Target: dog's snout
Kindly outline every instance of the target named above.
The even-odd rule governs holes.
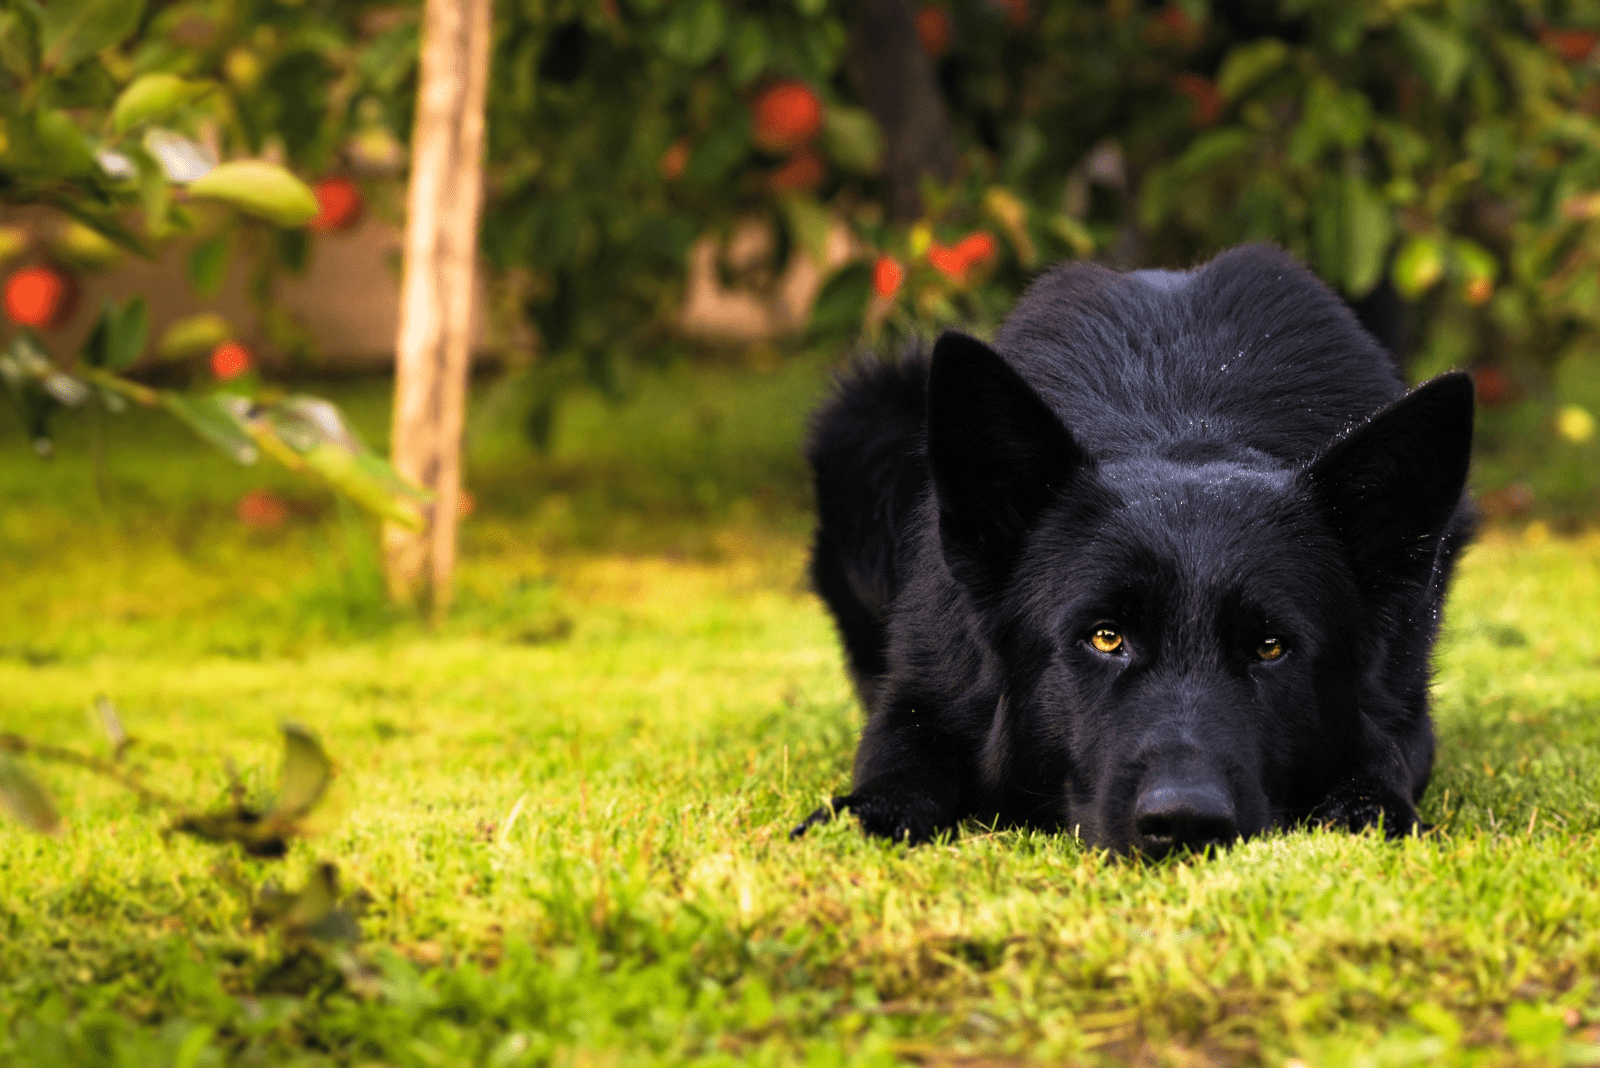
[[[1229,793],[1223,785],[1214,781],[1183,781],[1165,777],[1141,788],[1135,803],[1134,818],[1136,832],[1146,846],[1159,850],[1184,848],[1199,850],[1211,845],[1227,844],[1238,837],[1235,808]]]

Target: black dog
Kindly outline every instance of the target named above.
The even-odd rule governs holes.
[[[1469,377],[1447,374],[1407,394],[1396,363],[1333,292],[1281,250],[1246,246],[1189,272],[1117,273],[1088,263],[1059,267],[1037,280],[999,331],[994,347],[946,332],[931,353],[858,367],[817,415],[809,445],[820,515],[811,573],[837,622],[868,718],[856,758],[854,790],[811,816],[795,833],[847,806],[870,834],[923,841],[968,819],[1069,829],[1098,845],[1156,853],[1206,846],[1309,819],[1401,836],[1419,825],[1415,806],[1429,779],[1435,743],[1428,708],[1431,650],[1454,560],[1471,533],[1472,509],[1464,494],[1474,416]]]

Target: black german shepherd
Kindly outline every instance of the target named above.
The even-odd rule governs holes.
[[[1396,362],[1334,293],[1284,251],[1258,246],[1235,249],[1192,271],[1119,273],[1087,263],[1060,267],[1037,279],[989,345],[949,331],[931,352],[857,367],[816,415],[808,446],[819,512],[811,576],[836,620],[868,719],[856,757],[853,790],[812,815],[795,833],[848,807],[868,833],[915,842],[967,820],[1068,829],[1097,845],[1155,853],[1206,846],[1309,820],[1400,835],[1413,831],[1435,751],[1428,705],[1431,650],[1455,559],[1471,533],[1473,511],[1464,493],[1474,418],[1470,378],[1450,373],[1407,393]]]

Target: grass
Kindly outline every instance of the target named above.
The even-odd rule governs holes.
[[[365,528],[282,476],[228,466],[152,415],[132,415],[114,429],[106,506],[96,501],[84,443],[69,432],[49,468],[0,415],[0,729],[86,750],[98,745],[85,711],[98,692],[114,698],[155,783],[204,805],[226,798],[229,761],[252,790],[271,791],[281,720],[312,724],[341,763],[335,820],[278,863],[161,835],[164,818],[108,784],[64,769],[38,767],[70,821],[55,839],[0,824],[0,1063],[24,1065],[603,1065],[675,1063],[995,1065],[1037,1063],[1341,1065],[1600,1063],[1600,537],[1533,539],[1493,532],[1469,554],[1450,608],[1437,688],[1441,757],[1423,811],[1438,833],[1398,844],[1322,831],[1269,836],[1206,860],[1149,864],[1112,858],[1061,836],[971,830],[956,842],[910,850],[867,840],[841,822],[792,844],[786,829],[846,779],[858,718],[826,617],[802,584],[806,488],[793,446],[822,372],[800,362],[770,373],[686,369],[648,381],[622,409],[581,397],[566,411],[552,455],[529,459],[486,433],[470,480],[481,505],[466,526],[460,610],[434,632],[382,604]],[[263,989],[285,947],[249,926],[246,901],[229,880],[298,882],[322,858],[370,897],[359,952],[377,977],[366,995],[323,982],[300,994]],[[252,531],[232,517],[239,495],[262,484],[296,498],[297,516],[281,529]],[[384,393],[369,385],[339,397],[381,441]]]

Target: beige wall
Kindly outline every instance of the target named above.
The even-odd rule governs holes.
[[[309,266],[303,275],[281,274],[276,283],[278,303],[311,334],[321,357],[341,362],[380,363],[391,360],[397,328],[401,235],[399,227],[368,214],[349,231],[313,235]],[[836,222],[830,236],[825,265],[819,266],[802,253],[794,256],[783,273],[758,289],[727,289],[719,283],[718,256],[737,270],[746,269],[769,254],[772,236],[763,224],[752,221],[738,227],[726,243],[703,237],[692,249],[680,327],[686,334],[732,343],[766,339],[799,329],[828,271],[859,253],[847,228]],[[62,356],[77,350],[107,295],[117,300],[142,293],[151,304],[153,341],[176,320],[202,312],[220,312],[235,326],[239,339],[256,353],[271,358],[257,314],[247,298],[248,265],[236,257],[216,298],[198,296],[186,281],[185,267],[192,244],[181,242],[167,248],[155,262],[126,255],[107,271],[77,272],[82,286],[75,312],[63,326],[44,334],[53,351]],[[51,212],[14,210],[3,215],[4,225],[28,228],[36,245],[49,242],[61,223]],[[493,350],[485,325],[486,272],[480,272],[474,347],[482,354]],[[20,260],[4,266],[8,273]]]

